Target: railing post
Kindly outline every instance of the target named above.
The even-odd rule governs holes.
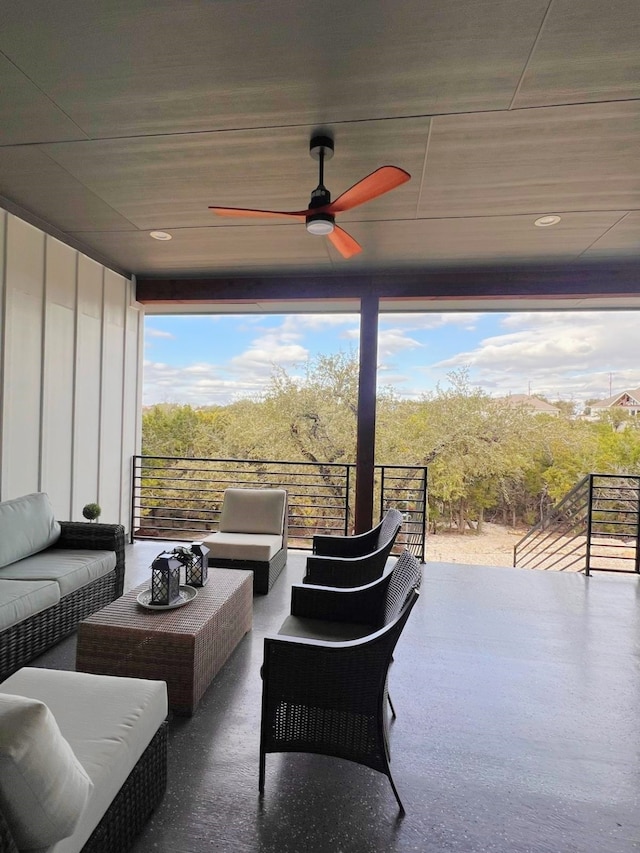
[[[349,502],[350,498],[350,476],[351,466],[346,464],[346,481],[344,505],[344,534],[345,536],[349,534],[349,514],[350,506]]]
[[[381,477],[380,486],[380,497],[379,518],[382,519],[384,512],[384,498],[385,476],[385,466],[380,466]]]
[[[136,460],[140,458],[135,455],[132,457],[131,478],[131,494],[130,517],[130,533],[129,538],[130,544],[134,544],[134,523],[135,511],[136,489]]]
[[[591,544],[592,521],[593,505],[594,473],[589,473],[589,480],[588,501],[587,512],[587,521],[586,544],[585,567],[585,575],[590,577]]]
[[[421,562],[425,562],[426,550],[426,543],[428,532],[428,525],[429,521],[428,512],[428,469],[425,465],[423,469],[422,505],[423,510],[422,515],[422,534],[421,538],[422,542],[421,549]]]
[[[636,498],[636,526],[635,549],[635,572],[640,574],[640,476],[637,479]]]

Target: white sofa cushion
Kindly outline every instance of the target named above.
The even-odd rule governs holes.
[[[30,617],[59,603],[60,599],[60,586],[54,581],[32,581],[6,580],[1,577],[4,570],[0,570],[0,632]]]
[[[286,502],[286,490],[280,489],[257,489],[227,488],[224,493],[222,509],[219,522],[219,531],[229,533],[267,534],[282,535]]]
[[[11,500],[0,502],[0,567],[4,566],[43,550],[54,544],[60,538],[60,525],[55,519],[48,496],[44,493],[33,493]]]
[[[0,685],[0,691],[37,698],[46,703],[55,717],[61,731],[94,784],[80,821],[73,835],[47,849],[47,853],[79,853],[168,714],[166,682],[24,667]]]
[[[93,787],[91,780],[61,732],[49,708],[41,701],[27,697],[0,693],[0,796],[4,813],[18,847],[22,850],[31,850],[51,845],[73,833]]]
[[[267,562],[283,547],[283,537],[279,535],[253,534],[218,532],[204,539],[203,542],[209,549],[208,559],[211,564],[216,558],[243,560],[251,560]]]
[[[48,580],[55,581],[59,584],[61,596],[65,596],[107,574],[116,567],[116,553],[113,551],[54,548],[20,560],[0,570],[0,579],[27,580]]]

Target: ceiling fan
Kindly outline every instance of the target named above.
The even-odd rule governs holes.
[[[308,209],[297,211],[280,211],[210,206],[209,209],[221,216],[248,217],[272,217],[305,220],[307,230],[310,234],[327,236],[329,240],[343,257],[348,258],[360,252],[362,248],[352,236],[335,224],[335,216],[372,200],[396,188],[410,179],[409,173],[396,166],[382,166],[355,184],[332,202],[330,193],[324,185],[324,161],[332,158],[334,151],[334,140],[327,136],[313,136],[310,142],[310,156],[319,161],[319,184],[312,193]]]

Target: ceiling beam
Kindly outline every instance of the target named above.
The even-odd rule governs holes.
[[[566,264],[490,265],[432,268],[421,271],[319,275],[300,274],[185,278],[138,278],[136,284],[136,299],[143,304],[166,303],[184,304],[191,302],[205,303],[305,299],[359,299],[373,294],[379,298],[422,299],[543,298],[617,296],[637,296],[640,292],[640,261],[609,260]]]

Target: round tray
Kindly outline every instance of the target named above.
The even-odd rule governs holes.
[[[177,608],[189,603],[197,596],[197,590],[192,587],[184,585],[180,585],[180,599],[168,605],[151,604],[151,589],[149,588],[138,594],[137,599],[138,603],[144,608],[152,610],[164,611]]]

